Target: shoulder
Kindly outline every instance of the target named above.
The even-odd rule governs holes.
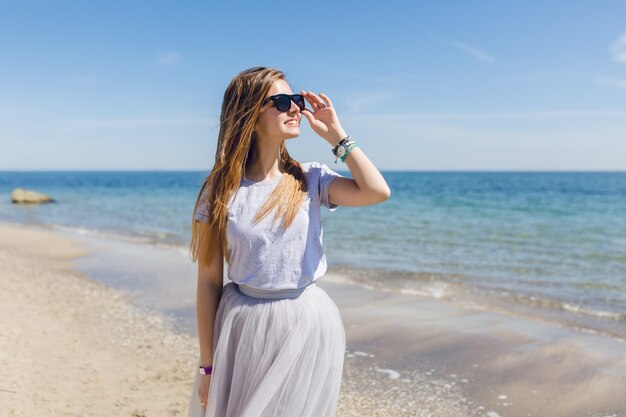
[[[331,183],[337,178],[344,176],[332,170],[326,163],[315,161],[311,161],[309,162],[301,163],[303,171],[308,179],[310,185],[314,185],[315,192],[321,203],[323,205],[327,207],[332,211],[336,209],[338,205],[329,202],[329,191]]]
[[[314,177],[319,176],[320,167],[320,163],[316,161],[309,161],[307,162],[302,162],[300,163],[302,170],[306,177],[310,179]]]
[[[307,162],[301,162],[300,164],[304,173],[307,174],[315,174],[319,175],[321,173],[325,173],[331,171],[330,167],[324,163],[317,161],[309,161]]]
[[[317,161],[309,161],[307,162],[302,162],[301,165],[303,172],[308,180],[313,183],[318,183],[328,170],[329,169],[324,163]]]
[[[205,181],[200,190],[196,202],[194,216],[193,216],[195,220],[208,221],[209,217],[210,208],[211,204],[208,200],[209,188],[208,183]]]
[[[318,183],[326,185],[331,183],[333,179],[339,177],[343,177],[343,175],[335,171],[325,163],[317,161],[311,161],[307,162],[302,162],[301,164],[303,171],[305,175],[308,179]]]
[[[205,181],[200,188],[199,193],[200,199],[205,199],[209,195],[210,187],[209,183],[206,181]]]
[[[308,172],[315,168],[319,168],[319,165],[320,163],[316,161],[310,161],[306,162],[301,162],[300,164],[302,168],[303,172],[307,173]]]

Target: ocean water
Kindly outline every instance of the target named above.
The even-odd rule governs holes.
[[[341,207],[332,213],[323,207],[324,244],[330,270],[346,274],[352,280],[378,289],[420,294],[479,305],[487,304],[522,313],[560,320],[626,337],[626,172],[382,172],[393,192],[391,198],[382,204],[366,207]],[[193,206],[206,172],[177,171],[121,172],[6,172],[0,172],[0,220],[40,226],[166,247],[187,255]],[[10,194],[17,186],[53,196],[57,203],[31,206],[11,204]],[[349,171],[337,171],[349,177]]]

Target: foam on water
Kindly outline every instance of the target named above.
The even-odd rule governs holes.
[[[374,369],[378,372],[385,373],[392,379],[397,379],[400,377],[400,373],[397,371],[393,369],[387,368],[378,368],[378,367]]]
[[[626,216],[626,173],[402,172],[382,172],[394,193],[386,203],[365,207],[341,207],[333,213],[323,210],[324,242],[329,267],[328,278],[347,279],[376,291],[396,291],[407,296],[424,296],[464,304],[477,309],[499,307],[530,315],[537,311],[543,319],[557,320],[582,329],[626,337]],[[181,256],[188,256],[192,210],[200,187],[208,172],[162,172],[0,172],[0,192],[7,197],[14,188],[21,187],[51,195],[58,203],[41,205],[16,205],[8,199],[0,200],[0,219],[11,222],[33,224],[81,234],[173,249]]]

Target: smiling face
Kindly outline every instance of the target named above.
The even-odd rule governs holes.
[[[264,106],[259,116],[255,125],[255,132],[258,140],[263,141],[272,140],[281,141],[299,136],[300,134],[300,124],[302,115],[298,106],[292,100],[290,109],[286,112],[280,112],[271,99]],[[279,79],[273,84],[266,97],[269,97],[278,94],[293,94],[289,85],[284,79]]]

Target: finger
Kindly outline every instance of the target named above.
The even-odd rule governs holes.
[[[310,124],[313,124],[314,122],[314,117],[311,111],[310,110],[305,108],[301,113],[303,114]]]
[[[320,93],[320,96],[327,102],[328,106],[329,107],[333,107],[332,101],[326,95],[322,93]]]
[[[316,109],[318,107],[319,107],[317,102],[310,92],[304,92],[303,96],[305,97],[305,98],[309,103],[313,109]]]
[[[205,408],[208,400],[208,392],[198,392],[198,397],[200,404]]]
[[[313,93],[311,92],[305,92],[306,94],[305,98],[306,97],[312,104],[313,105],[317,107],[322,108],[326,107],[326,103],[324,103],[322,99]]]
[[[318,101],[318,105],[322,107],[329,107],[327,102],[326,101],[322,96],[322,93],[319,94],[321,95],[316,95],[313,93],[315,97],[316,97]]]
[[[315,98],[317,106],[321,108],[323,108],[327,107],[327,103],[319,96],[312,93]]]

